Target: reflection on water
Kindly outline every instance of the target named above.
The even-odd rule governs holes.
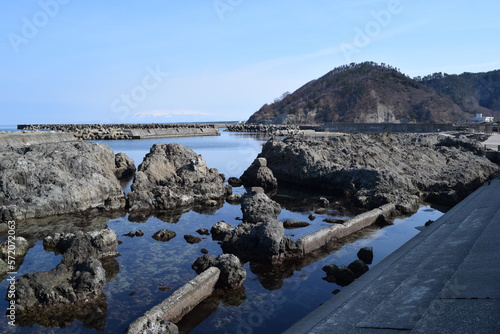
[[[178,288],[196,276],[191,266],[204,248],[213,256],[221,255],[220,245],[208,236],[200,235],[195,231],[201,228],[209,229],[217,222],[223,220],[234,226],[240,223],[241,206],[224,203],[221,207],[209,209],[191,208],[159,212],[130,214],[121,213],[49,218],[19,224],[17,232],[35,244],[26,255],[18,272],[18,277],[26,273],[51,270],[61,261],[61,256],[44,251],[41,240],[46,236],[58,232],[89,231],[108,227],[114,230],[120,241],[118,248],[119,256],[104,263],[107,281],[98,314],[89,321],[83,312],[61,330],[56,323],[45,323],[49,329],[34,323],[35,317],[28,315],[14,329],[7,326],[7,318],[0,322],[0,332],[35,333],[61,332],[84,333],[91,332],[122,333],[132,321],[173,293]],[[360,247],[373,246],[375,255],[373,266],[417,233],[415,227],[424,225],[427,220],[436,220],[442,213],[430,207],[423,207],[414,215],[405,219],[396,219],[393,225],[384,228],[372,227],[359,232],[342,243],[300,260],[289,261],[281,265],[267,266],[255,263],[246,263],[247,279],[242,289],[226,291],[218,290],[181,320],[179,327],[182,333],[280,333],[331,297],[334,290],[343,288],[323,280],[322,266],[330,264],[346,265],[354,260]],[[261,150],[262,138],[254,134],[235,134],[222,132],[220,137],[173,138],[148,140],[106,141],[117,152],[125,152],[139,164],[155,142],[181,142],[205,157],[208,166],[217,168],[228,177],[241,175]],[[286,235],[295,239],[330,225],[324,218],[347,218],[359,213],[335,194],[293,189],[285,186],[280,188],[274,198],[285,208],[278,218],[310,222],[309,227],[285,230]],[[169,229],[178,235],[166,243],[154,240],[151,236],[160,229]],[[182,237],[187,234],[201,236],[201,243],[189,244]],[[132,237],[124,235],[139,230],[145,235]],[[330,203],[326,209],[318,197],[326,197]],[[6,291],[7,283],[4,279],[0,285],[1,291]],[[7,302],[1,299],[0,308],[6,310]],[[244,193],[244,188],[234,188],[235,193]],[[310,214],[315,212],[316,219],[310,220]]]

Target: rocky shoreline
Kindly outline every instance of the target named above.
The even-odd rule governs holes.
[[[55,131],[71,133],[77,138],[85,140],[113,140],[136,139],[158,138],[188,136],[215,136],[220,135],[217,127],[212,124],[192,124],[160,123],[149,123],[147,124],[40,124],[18,125],[18,130],[31,131]]]
[[[234,227],[222,221],[203,233],[219,243],[224,254],[216,258],[208,254],[198,258],[192,267],[202,278],[209,275],[210,285],[199,283],[202,294],[189,283],[176,293],[198,298],[167,300],[151,313],[147,313],[137,326],[150,328],[173,327],[160,321],[158,314],[172,310],[173,305],[182,310],[170,319],[175,321],[214,290],[239,288],[247,275],[240,261],[279,268],[287,261],[301,261],[370,225],[385,222],[396,213],[411,213],[423,200],[452,206],[498,172],[499,166],[486,159],[484,148],[475,141],[463,137],[435,134],[334,134],[326,139],[291,135],[284,139],[272,138],[264,145],[260,154],[240,177],[231,177],[231,185],[245,185],[246,191],[236,202],[241,206],[242,222]],[[45,134],[40,143],[21,141],[19,145],[5,144],[0,147],[0,221],[19,220],[72,213],[116,211],[133,215],[162,214],[171,210],[198,206],[215,210],[231,197],[232,187],[226,183],[226,177],[213,168],[209,168],[201,155],[180,144],[154,144],[136,171],[134,162],[122,153],[115,154],[107,145],[90,143],[66,136],[58,143],[61,133]],[[55,315],[40,310],[53,309],[64,316],[62,322],[77,319],[81,301],[90,300],[92,315],[106,304],[102,291],[107,278],[103,259],[117,256],[118,237],[110,230],[52,234],[43,241],[45,247],[63,255],[60,264],[52,270],[22,276],[16,283],[20,288],[16,301],[22,308],[27,326],[34,322],[52,324],[49,320]],[[336,220],[332,225],[294,241],[285,235],[284,223],[277,219],[282,209],[270,196],[280,184],[285,182],[342,195],[365,209],[373,209],[348,220]],[[133,178],[130,194],[125,194],[119,181]],[[159,230],[165,235],[157,239],[166,242],[176,236],[168,230]],[[95,328],[102,328],[102,317],[97,317]],[[329,205],[327,198],[320,198],[323,207]],[[74,307],[66,309],[66,305],[74,303]],[[20,240],[27,248],[31,244]],[[51,287],[48,281],[58,283]],[[40,299],[41,294],[51,298]]]

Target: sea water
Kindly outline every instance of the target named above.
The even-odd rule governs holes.
[[[106,264],[107,282],[105,286],[106,306],[96,318],[86,321],[69,319],[44,326],[26,323],[11,328],[6,317],[0,323],[0,332],[25,333],[98,333],[123,333],[130,323],[197,275],[190,267],[204,248],[215,257],[222,253],[220,245],[208,236],[202,236],[201,243],[189,244],[182,237],[187,234],[197,235],[196,230],[200,228],[210,229],[215,223],[222,220],[234,226],[241,222],[241,206],[225,203],[221,208],[206,212],[197,212],[189,209],[166,213],[138,220],[124,214],[113,217],[99,217],[87,222],[83,216],[51,218],[19,227],[19,233],[35,242],[35,246],[30,249],[18,271],[18,277],[26,273],[50,270],[60,262],[62,256],[44,251],[42,243],[43,237],[58,229],[77,229],[88,230],[109,227],[119,236],[118,257]],[[371,268],[419,232],[415,228],[437,218],[443,213],[429,206],[422,206],[419,211],[410,217],[395,219],[394,224],[383,228],[371,227],[358,233],[329,253],[320,253],[315,258],[272,267],[246,262],[247,279],[241,289],[213,295],[184,317],[178,325],[182,333],[280,333],[330,298],[343,287],[324,281],[322,267],[329,264],[346,265],[355,260],[357,251],[364,246],[374,247],[374,261]],[[260,152],[266,137],[259,134],[221,132],[222,136],[110,141],[97,141],[113,147],[115,153],[124,152],[138,165],[154,143],[178,142],[189,147],[205,158],[208,167],[216,168],[227,177],[239,177]],[[323,222],[324,218],[346,219],[358,213],[357,209],[343,206],[342,210],[331,209],[311,221],[307,217],[314,211],[319,196],[326,197],[332,203],[343,200],[334,194],[322,191],[283,188],[274,197],[283,207],[279,220],[289,219],[307,221],[312,225],[305,228],[286,230],[285,234],[294,240],[331,224]],[[160,242],[151,238],[152,233],[165,228],[175,231],[178,236],[167,242]],[[145,236],[131,238],[123,234],[141,229]],[[0,283],[0,291],[7,291],[7,280]],[[1,299],[0,309],[7,309],[8,303]],[[244,193],[244,188],[233,188],[235,193]],[[127,193],[130,188],[129,184],[124,186]]]

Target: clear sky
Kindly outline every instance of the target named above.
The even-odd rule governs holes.
[[[317,78],[338,66],[353,62],[372,61],[393,65],[411,77],[436,72],[454,73],[487,71],[500,68],[500,0],[360,0],[213,0],[181,1],[159,0],[130,1],[116,0],[31,0],[15,1],[1,0],[0,27],[0,124],[45,123],[101,123],[180,122],[230,120],[245,120],[265,103],[269,103],[286,91],[292,92],[310,80]]]

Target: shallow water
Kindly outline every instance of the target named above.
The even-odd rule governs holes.
[[[205,247],[214,257],[222,253],[219,244],[211,240],[211,236],[203,236],[200,244],[188,244],[182,237],[186,234],[198,235],[195,231],[200,228],[209,228],[221,219],[234,226],[240,222],[241,213],[240,206],[226,203],[222,207],[209,212],[198,212],[191,210],[159,213],[153,217],[138,219],[124,214],[113,217],[96,217],[90,221],[82,216],[54,218],[18,225],[18,234],[34,240],[35,245],[28,253],[18,271],[19,278],[22,274],[53,269],[59,262],[61,257],[43,250],[41,238],[57,231],[91,230],[108,227],[114,230],[122,242],[118,247],[120,256],[106,265],[108,281],[104,289],[106,297],[106,308],[98,321],[83,324],[78,321],[67,321],[64,328],[55,327],[47,328],[36,325],[29,327],[7,326],[7,318],[0,322],[0,331],[18,333],[50,333],[54,332],[83,333],[101,332],[110,333],[122,333],[132,321],[165,298],[196,275],[190,266]],[[219,291],[202,303],[178,324],[182,332],[199,333],[280,333],[302,317],[333,296],[332,291],[343,288],[324,281],[322,267],[328,264],[346,265],[356,259],[356,254],[360,247],[370,246],[374,247],[375,258],[372,267],[412,237],[418,233],[416,226],[422,226],[428,219],[436,220],[442,213],[425,205],[413,216],[403,219],[395,219],[394,224],[383,228],[371,227],[364,230],[330,253],[319,254],[315,257],[272,268],[246,263],[247,278],[243,289],[225,294]],[[250,164],[260,151],[265,138],[259,135],[222,132],[222,136],[116,141],[99,141],[110,146],[117,152],[123,152],[132,157],[137,165],[155,142],[178,142],[191,148],[205,158],[209,167],[215,167],[227,177],[240,175]],[[295,239],[329,225],[323,218],[347,218],[357,214],[356,210],[336,202],[341,199],[329,194],[289,190],[281,188],[275,198],[284,208],[278,219],[306,220],[312,224],[305,228],[286,230],[286,235]],[[320,206],[315,200],[320,196],[326,196],[332,204],[325,213],[317,214],[315,221],[309,221],[308,215]],[[164,228],[175,231],[178,236],[167,242],[158,242],[151,238],[152,233]],[[145,236],[132,238],[122,235],[139,229],[145,232]],[[0,293],[5,294],[7,283],[4,279],[0,284]],[[0,309],[7,309],[7,301],[0,300]],[[235,188],[233,192],[244,193],[244,188]]]

